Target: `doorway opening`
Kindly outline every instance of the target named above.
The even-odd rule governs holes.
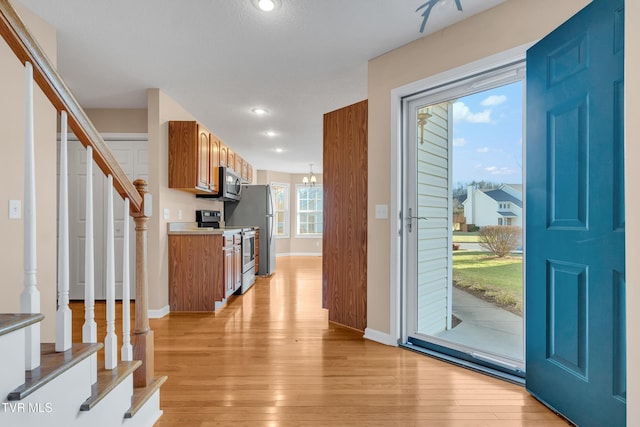
[[[402,342],[413,349],[435,352],[512,376],[519,382],[524,375],[524,326],[523,231],[525,222],[523,200],[523,148],[524,62],[518,62],[407,97],[403,101],[404,138],[403,143],[403,262],[405,282],[403,310],[405,329]]]

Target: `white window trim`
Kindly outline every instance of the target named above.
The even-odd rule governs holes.
[[[295,233],[295,238],[306,239],[319,239],[323,237],[323,233],[311,234],[299,234],[298,229],[299,231],[299,200],[298,202],[299,190],[300,188],[304,188],[309,185],[301,184],[296,184],[295,189]],[[318,187],[322,189],[322,184],[315,184],[315,187]],[[323,212],[322,208],[319,212]],[[323,228],[324,230],[324,223]]]
[[[291,194],[290,183],[276,182],[271,182],[272,196],[274,203],[274,216],[277,211],[275,207],[275,201],[274,186],[280,186],[286,188],[287,193],[285,199],[286,206],[285,209],[285,227],[284,234],[280,235],[275,235],[276,239],[281,239],[290,238],[290,234],[291,213],[290,204]]]

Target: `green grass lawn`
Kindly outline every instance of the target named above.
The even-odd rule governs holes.
[[[463,232],[453,232],[453,236],[452,236],[454,244],[455,243],[478,243],[479,241],[478,233],[476,232],[467,233]]]
[[[486,252],[460,251],[453,251],[453,279],[456,286],[482,296],[487,299],[514,312],[522,314],[523,304],[522,256],[518,255],[502,258],[497,258]]]

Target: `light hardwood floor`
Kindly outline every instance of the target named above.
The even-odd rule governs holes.
[[[161,404],[164,414],[156,426],[317,426],[567,426],[565,422],[530,396],[523,387],[505,382],[402,349],[387,346],[363,339],[361,334],[328,323],[326,311],[321,308],[321,257],[290,257],[278,259],[276,274],[270,279],[260,279],[246,295],[232,299],[228,305],[214,314],[172,314],[161,319],[151,319],[151,326],[155,332],[156,374],[170,376],[161,390]]]

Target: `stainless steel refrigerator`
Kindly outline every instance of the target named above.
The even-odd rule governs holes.
[[[275,272],[275,261],[276,255],[274,229],[274,207],[270,185],[243,185],[242,187],[240,200],[236,202],[225,202],[225,226],[258,226],[260,230],[259,233],[259,268],[256,274],[261,275],[269,275]]]

